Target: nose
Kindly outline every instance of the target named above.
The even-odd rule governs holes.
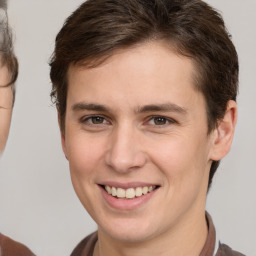
[[[147,158],[146,154],[143,149],[139,132],[133,127],[119,127],[112,132],[111,136],[108,150],[105,156],[105,161],[107,165],[117,172],[124,173],[141,168],[146,164]]]

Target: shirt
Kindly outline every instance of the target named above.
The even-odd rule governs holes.
[[[214,225],[210,216],[207,212],[206,214],[206,218],[208,226],[208,235],[206,241],[202,250],[199,256],[246,256],[238,252],[234,251],[228,246],[219,242],[216,243],[216,233]],[[71,254],[71,256],[93,256],[93,253],[95,245],[98,239],[98,235],[96,231],[82,240],[76,247]],[[217,253],[215,253],[216,249],[215,250],[215,245],[217,245]]]
[[[26,246],[20,243],[15,241],[8,237],[2,234],[0,234],[0,256],[35,256]]]

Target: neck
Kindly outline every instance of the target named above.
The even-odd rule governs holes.
[[[199,256],[207,238],[208,233],[208,229],[204,210],[200,215],[197,213],[195,218],[186,218],[185,219],[190,221],[184,221],[184,219],[181,221],[182,225],[178,225],[170,230],[155,237],[151,239],[146,241],[134,242],[130,242],[113,239],[113,238],[109,236],[103,231],[99,228],[98,235],[98,242],[95,247],[94,255],[97,256],[145,256],[143,255],[174,256],[178,255],[187,256]]]

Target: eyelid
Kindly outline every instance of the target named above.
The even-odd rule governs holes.
[[[104,119],[104,121],[107,121],[105,122],[110,123],[109,118],[106,117],[106,116],[99,114],[90,114],[92,115],[88,115],[81,117],[79,121],[83,124],[90,119],[92,119],[94,117],[99,117]],[[104,125],[107,123],[96,124],[90,123],[90,125],[94,125],[97,126],[95,125],[101,126],[99,125]]]
[[[176,120],[170,117],[167,117],[163,115],[152,115],[147,117],[145,122],[143,124],[153,126],[161,128],[162,127],[169,126],[167,125],[178,123]],[[99,117],[104,119],[104,123],[96,124],[91,123],[93,122],[89,122],[86,124],[94,126],[107,125],[112,123],[109,118],[104,115],[100,114],[89,114],[91,115],[86,115],[81,117],[79,120],[80,123],[84,124],[90,119],[94,117]],[[166,119],[167,123],[162,125],[150,124],[148,123],[154,119],[155,118],[162,118]]]
[[[153,115],[149,117],[148,117],[146,121],[148,123],[155,118],[162,118],[167,119],[165,120],[169,123],[161,125],[157,125],[155,124],[151,126],[161,127],[166,126],[168,125],[177,123],[178,122],[174,119],[169,117],[167,117],[163,115]]]

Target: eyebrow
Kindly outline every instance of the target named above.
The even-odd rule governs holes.
[[[139,107],[135,110],[135,113],[139,113],[156,112],[175,112],[183,114],[187,114],[187,110],[184,108],[173,103],[168,103],[166,104],[152,104]],[[107,112],[111,112],[111,110],[107,107],[103,105],[99,104],[89,103],[80,102],[73,105],[71,108],[74,111],[80,111],[87,110],[96,111]]]
[[[74,111],[90,110],[95,111],[109,112],[110,111],[106,106],[98,104],[90,103],[77,103],[73,105],[71,109]]]
[[[147,105],[140,107],[135,111],[139,113],[154,112],[159,112],[163,111],[164,112],[176,112],[182,114],[187,114],[187,110],[184,108],[173,103],[169,103],[165,104],[153,104]]]

